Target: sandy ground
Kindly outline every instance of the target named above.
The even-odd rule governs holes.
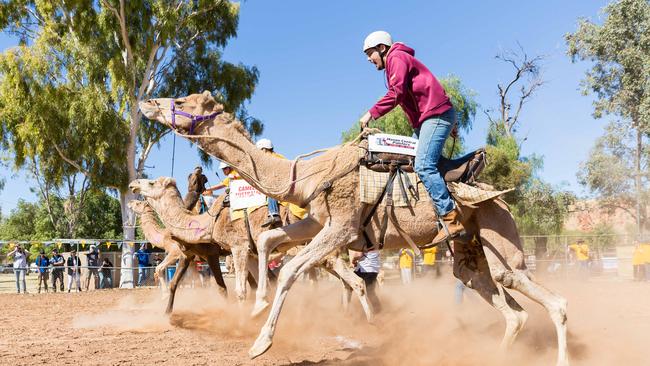
[[[250,320],[247,316],[252,304],[239,305],[219,298],[213,289],[180,289],[175,313],[170,318],[164,317],[160,291],[156,289],[112,290],[57,294],[0,294],[0,359],[4,365],[65,364],[122,365],[164,363],[174,365],[284,365],[289,364],[312,365],[398,365],[552,365],[555,360],[556,344],[554,328],[541,307],[517,296],[518,301],[530,312],[529,321],[510,351],[504,354],[497,351],[504,326],[499,314],[470,291],[461,307],[453,305],[454,280],[450,278],[419,280],[408,288],[395,283],[386,285],[379,291],[385,308],[373,326],[366,323],[357,301],[347,315],[340,310],[340,286],[332,281],[323,281],[315,288],[304,282],[298,284],[288,298],[271,350],[253,362],[247,358],[247,350],[254,341],[263,319]],[[648,365],[650,361],[647,339],[650,334],[650,284],[604,280],[592,280],[582,283],[553,280],[544,283],[569,299],[569,346],[572,365]]]

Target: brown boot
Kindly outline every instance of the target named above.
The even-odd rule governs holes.
[[[455,237],[459,234],[465,230],[458,218],[459,214],[457,210],[453,208],[453,210],[446,214],[442,219],[449,233],[449,237],[443,227],[437,234],[435,238],[433,239],[432,244],[438,244],[448,239],[451,239]]]

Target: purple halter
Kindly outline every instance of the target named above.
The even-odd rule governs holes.
[[[176,115],[182,116],[188,118],[192,121],[189,132],[190,135],[193,135],[193,130],[197,123],[213,119],[222,112],[215,112],[208,115],[195,115],[182,111],[176,111],[175,105],[175,101],[176,100],[172,99],[171,104],[171,114],[172,126],[175,130],[176,126],[175,119]]]

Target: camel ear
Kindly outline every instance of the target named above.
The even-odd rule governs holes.
[[[173,185],[176,186],[176,182],[174,178],[168,177],[164,177],[162,181],[163,186],[166,187]]]

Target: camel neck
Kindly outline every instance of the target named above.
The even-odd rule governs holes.
[[[300,189],[288,189],[291,179],[291,161],[273,155],[257,149],[248,136],[243,126],[237,121],[224,123],[218,119],[213,123],[203,124],[197,128],[197,134],[214,136],[216,138],[199,138],[199,145],[203,150],[234,167],[242,177],[246,181],[262,193],[270,197],[283,201],[298,203],[303,199],[299,193]],[[297,182],[295,188],[299,188],[301,182]]]
[[[143,233],[147,239],[153,245],[157,247],[165,249],[163,243],[163,239],[164,235],[159,225],[156,220],[155,215],[153,210],[149,209],[144,212],[140,215],[141,226]]]

